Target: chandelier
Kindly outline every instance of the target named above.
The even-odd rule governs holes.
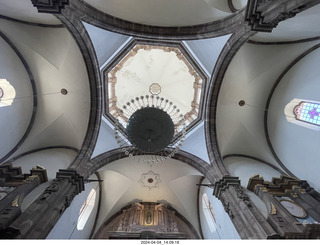
[[[184,117],[176,105],[172,102],[159,96],[149,95],[134,98],[126,103],[119,111],[119,117],[114,128],[115,138],[122,151],[128,156],[135,159],[139,162],[142,161],[152,165],[153,163],[165,161],[166,159],[171,158],[179,151],[186,136],[186,129]]]

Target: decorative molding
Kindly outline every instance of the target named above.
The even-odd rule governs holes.
[[[320,225],[318,224],[306,224],[305,228],[304,228],[303,232],[286,232],[283,237],[285,239],[319,239],[320,235]]]
[[[103,239],[114,238],[121,239],[135,238],[137,239],[142,238],[146,239],[143,234],[147,233],[156,238],[173,239],[199,239],[199,237],[193,226],[174,209],[164,203],[144,202],[137,202],[125,207],[119,212],[113,216],[102,225],[94,236],[93,239]]]
[[[17,19],[3,15],[0,15],[0,19],[4,19],[5,20],[19,23],[28,25],[33,26],[35,26],[47,28],[64,28],[64,25],[62,24],[47,24],[31,22]]]
[[[244,21],[244,11],[240,11],[234,14],[232,14],[222,19],[204,24],[188,26],[173,26],[171,27],[148,25],[132,22],[109,15],[93,7],[87,2],[78,0],[70,1],[70,7],[80,15],[83,21],[95,26],[112,32],[119,33],[130,36],[150,38],[161,40],[165,39],[169,40],[190,40],[217,37],[236,32]]]
[[[143,173],[141,176],[140,180],[138,182],[142,184],[142,186],[150,189],[155,188],[159,188],[160,179],[160,175],[159,174],[155,174],[154,172],[150,170],[148,173]]]
[[[301,180],[300,185],[301,189],[302,187],[303,189],[299,191],[302,191],[302,194],[306,193],[305,192],[309,194],[315,199],[319,202],[320,202],[320,193],[315,190],[315,189],[311,187],[307,181],[303,180]],[[304,193],[303,192],[302,190],[304,190]]]
[[[235,189],[237,193],[237,197],[242,200],[243,200],[243,201],[248,207],[252,207],[252,203],[249,197],[244,191],[243,187],[241,185],[237,185],[236,184]]]
[[[220,198],[221,192],[222,192],[229,188],[229,186],[238,186],[240,185],[240,181],[238,177],[226,176],[224,176],[221,180],[217,181],[214,186],[214,195],[218,198]]]
[[[302,39],[287,41],[256,41],[251,39],[247,41],[247,43],[255,45],[284,45],[300,43],[315,41],[319,40],[320,38],[320,36],[316,36],[314,37],[313,37]]]
[[[271,202],[271,209],[270,214],[275,215],[277,214],[277,210],[274,204]]]
[[[252,31],[271,32],[280,22],[293,17],[297,14],[311,7],[320,2],[319,0],[284,0],[281,1],[277,0],[249,0],[247,5],[246,14],[245,20],[250,24]]]
[[[6,183],[12,182],[11,186],[18,186],[23,184],[35,177],[39,177],[39,183],[43,183],[47,181],[48,181],[46,169],[38,164],[37,167],[33,168],[30,170],[30,174],[22,174],[21,167],[13,167],[11,163],[6,163],[8,164],[4,164],[0,165],[0,178],[4,180],[4,182],[8,182]]]
[[[69,0],[31,0],[33,6],[37,8],[39,13],[45,13],[56,14],[60,14],[63,8],[64,10],[65,6],[69,5]]]
[[[179,150],[179,152],[175,154],[172,158],[183,162],[196,169],[201,173],[212,183],[213,183],[220,178],[216,173],[214,167],[206,162],[200,158],[182,150]],[[84,170],[82,175],[86,178],[99,169],[108,164],[114,161],[128,157],[124,153],[121,149],[115,149],[97,156],[87,163]]]
[[[9,227],[21,214],[21,204],[25,196],[42,183],[47,182],[47,175],[46,171],[43,167],[39,166],[35,168],[31,169],[30,174],[22,174],[20,167],[12,167],[12,164],[5,164],[0,166],[0,188],[1,192],[6,194],[1,199],[0,212],[0,238],[8,238],[8,236],[13,236],[10,238],[16,238],[16,235],[21,234],[16,230],[9,229]],[[11,233],[11,231],[15,231],[15,233]]]
[[[255,175],[249,179],[247,189],[253,192],[254,192],[256,187],[258,186],[263,192],[267,192],[271,194],[272,195],[280,196],[284,196],[286,195],[288,191],[293,191],[297,188],[302,189],[299,186],[301,182],[299,179],[283,175],[282,175],[278,178],[272,178],[271,182],[265,180],[257,174],[258,175]]]
[[[84,189],[84,181],[83,177],[78,174],[75,170],[64,169],[60,169],[58,173],[57,171],[56,178],[58,180],[64,180],[66,179],[74,185],[76,186],[76,190],[77,194],[83,191]]]
[[[234,217],[233,212],[232,212],[230,207],[230,203],[223,198],[220,199],[220,200],[223,206],[225,211],[229,216],[232,220]]]
[[[61,168],[58,173],[57,171],[56,178],[57,179],[54,179],[52,184],[48,187],[45,190],[41,195],[39,199],[43,201],[48,200],[52,195],[52,194],[60,191],[64,191],[60,188],[63,187],[65,181],[69,182],[75,187],[74,191],[73,191],[67,195],[66,196],[63,205],[60,207],[59,212],[61,215],[65,210],[66,208],[70,206],[71,203],[75,196],[84,190],[84,182],[83,177],[76,173],[76,171],[72,170],[67,170],[63,169],[62,171]]]

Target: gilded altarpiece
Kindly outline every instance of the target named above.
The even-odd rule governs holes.
[[[175,239],[195,239],[199,238],[197,233],[191,225],[186,223],[179,217],[175,211],[171,209],[165,204],[159,203],[144,202],[140,203],[134,203],[129,207],[123,209],[121,213],[101,227],[94,237],[96,239],[129,239],[144,238],[144,236],[148,236],[149,238],[158,239],[170,238]]]

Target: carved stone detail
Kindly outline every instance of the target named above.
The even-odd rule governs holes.
[[[270,32],[282,21],[293,17],[297,14],[311,7],[320,2],[320,1],[316,0],[304,0],[300,1],[294,0],[285,0],[281,1],[275,0],[249,0],[247,5],[246,16],[246,21],[251,25],[251,29],[254,31]]]
[[[40,184],[47,181],[47,175],[46,171],[42,166],[38,166],[30,171],[30,174],[22,174],[20,167],[13,167],[11,163],[7,164],[0,165],[0,185],[2,192],[5,192],[6,194],[0,201],[0,233],[6,234],[5,236],[6,238],[10,234],[15,237],[15,235],[10,231],[14,231],[12,229],[8,229],[11,224],[21,215],[21,211],[20,206],[25,196]]]
[[[218,198],[219,198],[222,192],[229,188],[229,186],[238,186],[240,185],[240,181],[238,177],[226,176],[224,176],[221,180],[217,181],[214,186],[214,195]]]
[[[305,189],[301,188],[301,180],[283,175],[278,178],[272,178],[271,182],[265,180],[257,174],[248,181],[248,189],[253,191],[267,204],[271,204],[271,211],[268,220],[282,238],[289,239],[304,239],[319,238],[320,224],[312,224],[312,226],[305,226],[300,222],[280,203],[279,198],[284,197],[288,197],[302,207],[308,211],[308,215],[315,220],[319,220],[319,202],[311,197],[306,191]]]
[[[37,7],[39,13],[49,13],[54,14],[61,13],[61,10],[65,8],[66,5],[69,5],[69,0],[31,0],[32,3],[34,7]]]
[[[232,219],[234,216],[230,208],[230,203],[224,199],[220,199],[221,202],[223,206],[226,213],[228,213],[229,217]]]
[[[152,237],[158,238],[165,237],[163,238],[182,239],[190,238],[194,239],[198,238],[195,231],[189,228],[177,215],[175,211],[171,209],[168,205],[163,203],[142,202],[140,203],[135,203],[123,209],[121,213],[104,227],[101,228],[97,233],[94,238],[104,238],[102,239],[111,238],[120,238],[127,239],[128,237],[135,238],[143,237],[147,234],[149,238]]]
[[[72,201],[77,194],[84,190],[84,182],[83,177],[73,170],[65,169],[67,170],[61,170],[57,173],[56,178],[34,202],[17,218],[13,222],[9,227],[20,230],[21,238],[32,239],[36,238],[39,239],[45,239],[49,233],[61,216],[64,211],[69,207]]]
[[[300,183],[300,187],[303,189],[300,189],[300,191],[302,194],[307,193],[313,197],[315,199],[320,202],[320,196],[319,192],[318,192],[308,184],[308,182],[304,180],[303,179]]]
[[[0,166],[0,176],[1,182],[11,183],[10,184],[10,186],[18,186],[28,182],[32,182],[33,180],[32,179],[36,177],[40,178],[39,179],[39,182],[42,183],[46,182],[48,180],[47,177],[46,169],[45,168],[38,165],[35,167],[31,169],[29,174],[22,174],[21,167],[13,167],[11,163],[7,163]]]
[[[249,197],[244,191],[243,187],[239,185],[237,185],[236,184],[235,189],[237,193],[237,197],[243,200],[245,204],[249,207],[253,206],[252,205],[252,203]]]
[[[274,204],[272,202],[271,204],[271,210],[270,214],[275,215],[277,214],[277,210]]]
[[[278,178],[272,178],[272,182],[266,181],[261,177],[258,175],[254,175],[254,176],[250,178],[248,184],[247,189],[254,192],[257,185],[264,192],[268,192],[272,195],[284,196],[289,191],[291,191],[299,187],[301,181],[298,179],[283,175],[282,175]]]

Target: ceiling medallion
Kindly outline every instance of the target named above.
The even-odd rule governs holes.
[[[159,188],[160,179],[160,175],[155,173],[151,171],[147,172],[149,173],[143,173],[139,181],[142,185],[142,186],[150,189],[155,188]]]
[[[136,97],[136,99],[126,103],[122,108],[122,113],[129,119],[125,121],[120,118],[117,122],[114,129],[117,142],[127,156],[134,158],[139,162],[142,161],[146,162],[151,165],[156,162],[161,162],[174,156],[181,147],[186,135],[186,131],[183,114],[179,114],[180,110],[170,101],[159,96],[147,95],[145,96]],[[177,142],[172,142],[175,135],[181,136]],[[120,128],[121,127],[125,128],[125,133],[121,133]]]
[[[149,92],[154,95],[158,95],[161,91],[161,86],[157,83],[152,83],[149,88]]]

